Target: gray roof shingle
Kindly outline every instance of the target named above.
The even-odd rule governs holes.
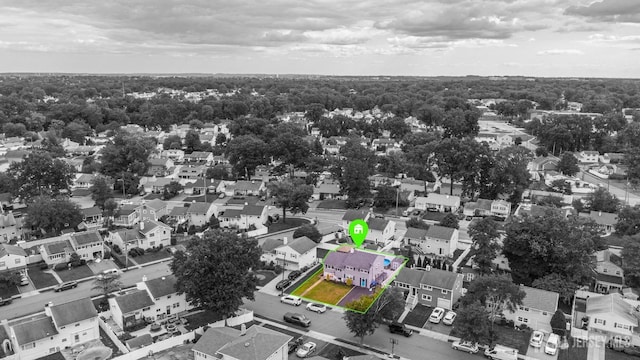
[[[145,281],[145,283],[151,294],[153,298],[159,298],[163,296],[169,295],[177,292],[176,289],[177,278],[173,275],[165,276]]]
[[[363,269],[370,269],[373,263],[380,255],[362,251],[354,250],[354,252],[349,252],[333,251],[328,254],[325,259],[324,264],[337,268],[342,268],[347,265],[351,266],[358,270]]]
[[[557,309],[559,297],[559,293],[539,289],[525,286],[521,285],[519,289],[523,290],[526,294],[523,299],[522,306],[539,310],[548,312],[549,313],[554,313]]]
[[[455,234],[456,229],[437,225],[434,225],[430,226],[427,232],[426,236],[431,238],[442,239],[450,240],[453,236],[454,232]]]
[[[428,271],[422,270],[412,269],[404,267],[399,273],[395,280],[396,281],[402,283],[410,284],[411,286],[419,288],[421,284],[427,285],[452,291],[458,279],[462,282],[462,274],[432,268]]]
[[[87,297],[57,305],[51,306],[51,313],[56,325],[60,327],[75,323],[92,318],[97,317],[97,312],[90,298]]]
[[[154,304],[147,291],[143,290],[138,290],[133,292],[115,297],[115,300],[122,313],[125,314],[151,306]]]
[[[48,316],[13,325],[13,330],[19,345],[24,345],[58,334],[58,332],[53,323],[52,319]]]
[[[198,351],[214,357],[216,353],[225,355],[232,358],[246,360],[265,360],[271,357],[277,351],[288,343],[293,337],[263,327],[253,326],[246,330],[246,335],[241,335],[239,330],[231,328],[211,328],[206,331],[193,348],[193,350]]]

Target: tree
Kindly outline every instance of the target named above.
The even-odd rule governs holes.
[[[0,174],[0,193],[13,193],[15,190],[14,178],[3,172],[1,173]]]
[[[221,145],[225,143],[226,143],[227,139],[226,135],[223,133],[218,133],[215,138],[215,145]]]
[[[49,154],[54,158],[63,157],[65,156],[65,150],[61,144],[57,136],[52,132],[50,131],[46,133],[45,137],[42,142],[41,147],[43,151]]]
[[[244,176],[251,177],[255,172],[256,166],[267,164],[267,156],[268,148],[265,142],[253,135],[241,135],[243,136],[236,137],[229,141],[226,147],[226,153],[230,162],[233,166],[235,172],[240,176]]]
[[[171,135],[166,138],[165,139],[163,143],[163,148],[164,150],[175,149],[181,149],[182,147],[182,140],[179,135]]]
[[[81,257],[75,252],[73,252],[70,256],[69,261],[69,265],[70,263],[72,267],[76,267],[80,266],[81,261]]]
[[[553,190],[560,192],[564,194],[570,195],[572,192],[570,183],[563,179],[557,179],[553,180],[550,186]]]
[[[473,246],[471,252],[474,262],[478,266],[478,270],[481,275],[487,275],[492,273],[493,267],[493,261],[497,256],[500,249],[500,244],[497,242],[500,236],[497,223],[490,218],[485,218],[469,225],[468,234],[470,235],[473,242]]]
[[[619,235],[634,235],[640,233],[640,203],[632,207],[630,206],[626,206],[621,209],[618,214],[618,220],[615,226],[616,233]]]
[[[283,213],[283,223],[286,222],[286,211],[290,211],[294,215],[298,213],[305,214],[309,207],[308,201],[313,194],[313,186],[304,184],[302,181],[283,181],[281,182],[273,182],[268,185],[269,192],[274,198],[274,205],[281,208]]]
[[[293,233],[293,237],[294,239],[305,236],[317,243],[319,243],[322,239],[322,235],[318,229],[318,228],[310,224],[305,224],[296,229]]]
[[[102,164],[101,172],[105,175],[109,176],[114,179],[120,178],[123,172],[130,173],[137,176],[145,176],[150,165],[148,160],[150,155],[154,153],[156,148],[155,139],[137,134],[131,134],[121,131],[114,136],[112,141],[103,148],[101,160]]]
[[[96,176],[93,180],[92,186],[89,188],[92,194],[92,198],[95,202],[95,206],[97,206],[102,209],[104,209],[104,205],[107,200],[113,197],[113,189],[107,178],[103,176]]]
[[[62,133],[62,137],[70,139],[70,140],[78,143],[83,144],[85,140],[85,137],[90,135],[92,131],[91,127],[85,122],[81,120],[74,120],[66,125]]]
[[[628,165],[627,176],[630,182],[636,187],[640,182],[640,144],[632,147],[627,148],[625,152],[624,163]],[[636,137],[636,141],[640,141],[639,139],[640,137]],[[638,122],[638,127],[640,127],[640,122]]]
[[[370,185],[369,176],[373,175],[376,161],[374,153],[361,145],[359,139],[352,138],[347,141],[345,145],[341,148],[340,153],[343,158],[337,162],[333,169],[334,174],[339,179],[341,191],[348,196],[347,205],[354,207],[361,199],[370,197]]]
[[[104,203],[103,208],[103,217],[105,218],[107,227],[109,227],[110,226],[114,216],[118,207],[118,205],[115,200],[112,198],[111,199],[107,199]]]
[[[551,273],[533,281],[532,287],[544,290],[555,292],[559,294],[562,301],[566,304],[570,304],[571,298],[580,285],[572,281],[565,276],[560,274],[555,273]]]
[[[194,152],[195,151],[200,151],[202,147],[202,145],[199,134],[200,133],[195,130],[189,130],[186,134],[184,139],[185,153],[189,154]]]
[[[274,139],[269,142],[269,146],[271,149],[271,154],[277,159],[281,160],[284,164],[292,167],[291,174],[293,174],[293,168],[299,168],[303,166],[311,154],[309,144],[300,136],[290,131],[283,132],[280,132]]]
[[[624,247],[621,254],[622,256],[622,267],[624,272],[625,282],[627,286],[634,287],[640,286],[640,236],[634,236],[630,242]]]
[[[207,168],[205,176],[209,179],[224,180],[228,180],[230,179],[230,175],[228,170],[226,169],[228,168],[223,165],[218,165],[211,167]]]
[[[399,206],[406,206],[407,202],[403,199],[399,199],[398,188],[383,184],[376,188],[376,193],[374,197],[374,206],[380,209],[386,210],[396,205],[396,200],[398,200]]]
[[[70,165],[59,159],[53,159],[48,153],[42,152],[35,152],[30,154],[21,162],[13,162],[9,167],[7,174],[14,179],[14,185],[17,187],[13,193],[24,199],[28,200],[35,196],[42,195],[56,196],[60,194],[64,191],[69,191],[70,187],[73,182],[75,170]]]
[[[600,187],[593,192],[587,195],[585,200],[586,202],[586,207],[593,211],[612,213],[617,213],[620,205],[620,200],[616,196],[612,194],[603,187]]]
[[[460,308],[457,313],[456,326],[457,335],[461,338],[462,341],[468,341],[481,344],[491,344],[493,340],[492,331],[492,325],[487,313],[486,308],[479,301],[475,301]]]
[[[164,186],[163,195],[164,199],[167,200],[172,198],[179,194],[183,189],[183,187],[179,182],[175,181],[171,181],[170,183]]]
[[[191,305],[221,314],[225,318],[233,316],[243,303],[243,297],[254,301],[254,293],[257,283],[257,279],[251,270],[258,268],[260,256],[262,252],[256,239],[244,237],[240,238],[235,234],[218,230],[207,230],[201,239],[193,237],[187,242],[186,252],[177,251],[170,265],[170,269],[177,279],[177,292],[186,294],[186,299]]]
[[[458,219],[456,215],[452,213],[449,213],[442,218],[438,225],[451,228],[458,229],[459,229]]]
[[[407,230],[409,227],[421,229],[427,230],[429,229],[429,225],[425,222],[424,221],[413,217],[411,218],[405,222]]]
[[[106,299],[109,295],[111,293],[118,291],[122,288],[123,284],[120,279],[122,275],[118,274],[106,274],[104,275],[100,275],[96,277],[93,283],[92,290],[99,290],[103,295]]]
[[[508,275],[487,275],[478,277],[470,283],[466,294],[462,299],[462,305],[467,306],[477,302],[489,310],[489,318],[494,319],[505,311],[514,312],[518,306],[522,304],[525,293],[519,286],[514,283]]]
[[[566,319],[565,315],[562,310],[558,309],[557,309],[550,321],[551,329],[552,327],[552,332],[560,336],[564,336],[566,329]]]
[[[578,160],[573,154],[569,152],[565,152],[558,163],[557,166],[558,171],[567,176],[572,176],[580,171],[580,169],[578,166]]]
[[[505,225],[506,236],[503,242],[503,253],[508,259],[514,281],[527,285],[531,284],[535,280],[551,273],[563,274],[570,280],[579,284],[587,284],[593,275],[590,266],[590,257],[592,253],[602,247],[601,232],[596,223],[589,219],[574,217],[566,218],[561,212],[555,209],[548,209],[544,214],[533,216],[526,215]]]
[[[380,289],[376,291],[385,291],[375,300],[375,295],[364,295],[357,299],[346,304],[347,311],[345,311],[343,317],[347,327],[355,336],[360,338],[360,345],[363,346],[364,337],[373,334],[379,323],[386,319],[396,319],[402,312],[404,308],[404,297],[397,287],[392,287],[385,290]]]
[[[545,157],[549,154],[547,149],[543,147],[537,147],[535,151],[535,155],[538,157]]]
[[[25,226],[40,229],[46,233],[53,233],[57,235],[62,229],[69,228],[75,228],[82,220],[82,215],[78,205],[64,198],[50,198],[46,196],[40,196],[33,199],[27,208]]]
[[[510,201],[515,207],[519,202],[525,189],[529,186],[530,180],[530,175],[527,168],[528,164],[532,157],[530,151],[524,147],[516,146],[511,146],[498,151],[488,171],[483,172],[487,176],[486,180],[481,180],[481,197],[489,199],[495,199],[503,195],[508,195]]]

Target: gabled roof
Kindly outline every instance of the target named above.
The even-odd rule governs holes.
[[[161,222],[155,221],[156,220],[147,219],[137,224],[137,228],[141,234],[147,234],[155,229],[159,227],[170,228],[169,226]]]
[[[451,240],[454,234],[457,230],[453,228],[446,227],[437,225],[431,225],[427,231],[427,232],[426,236],[431,238],[440,239]]]
[[[239,330],[231,328],[209,328],[194,346],[193,350],[215,357],[217,353],[231,358],[246,360],[266,360],[273,356],[273,354],[288,343],[293,337],[267,328],[256,326],[251,326],[243,336]]]
[[[263,212],[265,208],[265,206],[259,205],[245,205],[242,210],[241,214],[244,215],[251,216],[255,216],[262,215]]]
[[[428,193],[426,199],[426,203],[431,204],[435,204],[447,206],[452,206],[460,204],[460,197],[456,196],[440,194],[432,193]]]
[[[522,306],[539,310],[548,312],[549,313],[554,313],[557,309],[559,297],[559,293],[534,288],[521,285],[519,289],[523,290],[526,294],[523,299]]]
[[[472,210],[478,209],[487,210],[491,210],[492,202],[491,200],[483,199],[478,198],[476,202],[468,202],[464,205],[465,209],[474,209]]]
[[[592,296],[587,298],[586,311],[586,315],[607,314],[613,313],[625,319],[635,326],[638,326],[640,314],[633,306],[625,301],[619,293],[615,293],[599,296]]]
[[[101,243],[103,240],[99,233],[97,231],[93,231],[91,232],[86,232],[76,233],[71,236],[72,239],[76,244],[81,246],[84,245],[96,243]]]
[[[90,298],[87,297],[61,304],[51,306],[51,313],[56,325],[60,327],[97,317],[98,315],[94,305]]]
[[[18,345],[24,345],[58,334],[58,332],[54,325],[52,319],[47,316],[45,317],[39,318],[21,323],[12,325]]]
[[[154,301],[150,297],[147,291],[143,290],[138,290],[122,295],[115,297],[115,300],[122,313],[125,314],[145,308],[154,305]]]
[[[395,281],[402,283],[409,284],[414,287],[419,288],[421,284],[448,290],[453,290],[458,279],[458,278],[463,276],[457,273],[433,268],[427,271],[420,270],[403,267],[396,278]]]
[[[254,180],[250,181],[244,180],[240,180],[233,184],[229,185],[228,187],[236,191],[258,191],[264,183],[261,181],[256,181]]]
[[[367,216],[367,212],[363,210],[358,210],[350,209],[343,215],[342,220],[349,221],[351,221],[357,219],[363,219]]]
[[[618,222],[618,218],[617,214],[613,213],[601,212],[595,211],[591,211],[589,214],[589,218],[593,219],[598,225],[614,225]]]
[[[275,249],[283,245],[283,239],[270,238],[269,239],[265,239],[261,246],[263,252],[268,253],[272,252]]]
[[[85,208],[81,209],[81,212],[84,217],[90,217],[102,215],[102,209],[101,209],[98,207],[95,206],[90,208]]]
[[[370,218],[367,222],[369,229],[375,230],[382,231],[386,228],[389,223],[389,220],[382,219],[378,218]]]
[[[340,189],[339,184],[335,183],[323,183],[318,186],[315,190],[316,193],[323,194],[338,194],[340,193]]]
[[[169,276],[165,276],[145,281],[147,287],[153,298],[160,298],[160,297],[176,293],[176,289],[177,279],[173,274]]]
[[[596,272],[595,276],[597,281],[599,282],[603,282],[615,284],[620,285],[624,285],[624,277],[619,275],[607,274],[602,273],[600,272]]]
[[[82,174],[74,181],[77,183],[90,183],[94,181],[95,175],[91,174]]]
[[[416,239],[425,239],[427,234],[427,230],[419,228],[409,227],[404,235],[405,238]]]
[[[355,250],[352,252],[348,252],[334,251],[329,253],[325,258],[324,265],[329,265],[338,268],[342,268],[345,266],[351,266],[358,270],[363,269],[367,270],[370,269],[372,265],[377,258],[382,256],[373,253]]]
[[[299,254],[304,254],[313,249],[318,245],[315,242],[309,238],[305,236],[304,236],[297,238],[287,244],[286,246],[288,246]]]
[[[164,158],[152,158],[148,160],[150,161],[148,162],[152,165],[150,166],[166,166],[169,160],[170,159]]]
[[[72,252],[73,250],[72,246],[69,240],[63,240],[65,241],[60,241],[52,243],[46,244],[44,244],[44,246],[48,255],[59,254],[67,252]]]
[[[223,218],[240,218],[242,213],[242,210],[238,209],[228,209],[224,211],[223,215],[220,216]]]
[[[17,224],[14,216],[11,212],[6,214],[0,214],[0,227],[4,228],[5,227],[15,226]]]
[[[198,202],[193,202],[189,207],[187,211],[188,214],[191,214],[204,215],[209,211],[213,204],[212,203]]]
[[[175,208],[174,206],[169,214],[169,216],[183,216],[187,214],[188,207],[178,206],[176,206]]]
[[[0,258],[4,257],[6,255],[14,255],[26,257],[27,255],[24,249],[20,248],[22,247],[6,244],[0,244]]]
[[[167,204],[163,201],[159,199],[154,199],[145,203],[149,208],[156,210],[156,211],[167,207]]]

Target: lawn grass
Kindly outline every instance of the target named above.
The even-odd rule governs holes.
[[[223,319],[222,315],[219,314],[212,311],[204,311],[192,314],[187,315],[182,318],[188,319],[188,324],[184,327],[188,330],[191,331],[195,329],[218,321]]]
[[[285,224],[281,220],[268,226],[268,233],[272,233],[291,229],[296,228],[302,225],[310,223],[307,219],[295,218],[287,218]]]
[[[66,282],[74,280],[77,280],[85,278],[94,276],[94,274],[90,268],[86,265],[82,265],[75,268],[70,269],[60,270],[55,273],[60,277],[62,281]]]
[[[568,360],[587,359],[588,348],[585,344],[581,345],[578,345],[573,338],[568,338],[569,346],[567,349],[559,349],[558,354],[557,360]],[[609,357],[609,353],[608,352],[605,358],[608,360],[611,359],[618,359],[614,357]],[[623,358],[627,355],[623,354]]]
[[[332,209],[347,209],[346,202],[345,200],[330,199],[328,200],[323,200],[318,204],[317,208]]]
[[[258,286],[264,286],[274,279],[277,275],[276,273],[270,270],[256,270],[255,273],[264,276],[264,279],[258,279]]]
[[[405,324],[414,326],[422,328],[427,321],[430,315],[433,310],[433,308],[420,304],[416,304],[416,307],[412,311],[408,313],[404,320]]]
[[[337,345],[329,343],[316,355],[323,357],[327,359],[343,359],[340,356],[340,352],[343,356],[352,357],[356,356],[365,355],[363,353],[344,347]]]
[[[530,336],[532,331],[530,330],[519,331],[511,327],[501,326],[494,325],[494,329],[497,335],[496,343],[507,347],[514,348],[518,350],[520,354],[525,354],[528,348]]]
[[[150,262],[168,258],[171,257],[171,253],[170,253],[163,248],[156,252],[145,252],[145,254],[141,256],[137,256],[133,259],[139,264],[145,264]]]
[[[292,295],[300,296],[310,287],[318,281],[319,277],[319,276],[322,272],[322,269],[319,269],[303,283],[292,292]]]
[[[7,286],[6,284],[2,283],[1,285],[0,283],[0,298],[6,299],[18,294],[19,294],[19,291],[16,285]]]
[[[320,302],[334,305],[338,304],[341,299],[353,288],[345,284],[341,284],[326,280],[321,282],[307,292],[304,297],[315,300]]]
[[[28,269],[28,274],[33,284],[37,289],[41,289],[47,287],[53,286],[58,284],[58,282],[52,274],[46,273],[37,266],[30,266]],[[47,271],[52,271],[51,269]]]

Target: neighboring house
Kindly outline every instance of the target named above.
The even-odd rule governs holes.
[[[610,213],[595,211],[590,211],[590,214],[580,214],[580,216],[586,217],[591,219],[595,221],[598,226],[603,232],[605,236],[612,234],[615,230],[615,226],[618,221],[618,215],[614,213]]]
[[[392,272],[398,269],[404,260],[402,258],[386,259],[384,255],[357,250],[348,246],[343,246],[337,250],[329,253],[324,259],[323,274],[323,278],[328,280],[335,281],[365,288],[372,288],[387,281]],[[389,260],[389,267],[385,266],[385,260]]]
[[[176,224],[181,224],[189,219],[187,213],[188,207],[181,206],[177,206],[173,208],[172,209],[171,211],[168,215],[168,219],[172,221],[175,221]]]
[[[266,206],[254,205],[245,205],[242,210],[234,209],[227,209],[220,217],[220,221],[221,227],[229,228],[248,229],[252,227],[259,228],[264,227],[267,221],[268,215],[268,209]]]
[[[170,159],[174,162],[178,162],[179,163],[183,162],[184,158],[185,155],[183,150],[177,149],[168,149],[170,150],[165,150],[161,152],[161,157]]]
[[[453,306],[462,296],[463,274],[433,268],[421,269],[410,269],[405,267],[401,269],[397,277],[395,278],[394,285],[399,288],[407,294],[407,304],[413,308],[418,303],[431,307],[439,307],[450,310]]]
[[[313,199],[317,200],[338,199],[343,199],[346,197],[340,194],[340,188],[338,183],[328,182],[330,183],[323,183],[314,188]]]
[[[73,187],[77,189],[89,189],[93,184],[94,179],[95,181],[96,176],[92,174],[80,174],[77,179],[73,182]]]
[[[366,240],[372,241],[376,244],[381,243],[386,245],[390,241],[394,238],[395,233],[396,225],[395,221],[388,220],[377,218],[371,218],[367,221],[368,227],[368,232],[366,236]]]
[[[468,202],[464,204],[463,213],[466,216],[478,216],[483,217],[490,216],[491,214],[492,200],[483,199],[479,198],[474,202]]]
[[[212,152],[207,152],[195,151],[187,155],[186,153],[184,156],[184,161],[188,162],[192,162],[205,163],[208,165],[211,165],[213,161],[214,156]]]
[[[224,192],[227,196],[258,196],[262,194],[266,189],[266,184],[262,181],[258,181],[254,180],[250,181],[241,180],[234,183],[236,184],[230,184],[225,187]]]
[[[12,211],[8,211],[7,213],[3,213],[0,209],[0,242],[7,242],[15,238],[19,240],[22,236],[22,226],[19,226],[18,222],[14,216]]]
[[[415,207],[416,209],[423,210],[443,212],[456,212],[460,206],[460,197],[456,196],[430,193],[425,197],[416,197]]]
[[[358,210],[350,209],[345,212],[345,213],[342,218],[342,226],[345,231],[348,231],[349,225],[350,222],[357,219],[361,219],[365,221],[365,222],[369,220],[370,214],[368,211],[362,210]]]
[[[151,158],[149,160],[150,166],[147,172],[147,175],[152,176],[164,177],[165,176],[170,175],[172,170],[174,166],[174,161],[170,158]]]
[[[140,221],[139,214],[137,210],[139,205],[133,205],[127,204],[121,206],[116,212],[114,218],[114,225],[118,226],[131,227],[135,225]]]
[[[550,322],[553,315],[558,307],[559,295],[558,293],[520,285],[520,289],[525,292],[525,296],[522,301],[521,305],[517,306],[515,312],[511,312],[507,310],[503,313],[506,319],[514,321],[514,326],[519,326],[523,324],[533,329],[540,329],[551,333],[551,327]]]
[[[166,178],[160,177],[162,178],[155,178],[148,181],[144,186],[145,191],[149,193],[155,193],[159,194],[164,192],[165,186],[169,185],[172,182],[177,180],[175,179],[170,178]]]
[[[410,237],[405,236],[409,245],[417,246],[418,250],[425,254],[433,254],[446,257],[451,257],[456,249],[458,244],[459,232],[457,229],[445,227],[437,225],[431,225],[426,232],[418,231],[422,229],[415,229],[410,232],[408,231]]]
[[[80,210],[82,214],[83,219],[82,223],[85,229],[96,229],[102,227],[104,223],[103,212],[99,207],[94,207],[88,208],[84,208]]]
[[[208,328],[204,334],[192,348],[194,355],[194,360],[211,360],[215,359],[230,360],[286,360],[289,358],[288,351],[288,344],[293,338],[289,335],[263,327],[254,325],[247,329],[243,328],[239,330],[227,327],[223,328]]]
[[[268,263],[272,261],[276,264],[285,264],[285,270],[298,270],[304,267],[309,267],[313,265],[317,262],[316,253],[316,248],[317,244],[312,240],[305,236],[288,241],[286,236],[283,240],[275,239],[267,239],[271,241],[263,243],[263,249],[264,253],[262,259]]]
[[[578,160],[579,162],[584,163],[598,163],[600,155],[598,151],[582,151],[578,153],[574,153],[574,155]]]
[[[586,300],[586,309],[585,313],[588,319],[587,330],[591,333],[596,333],[604,335],[607,339],[615,339],[627,342],[627,344],[636,346],[640,345],[640,339],[638,332],[640,313],[637,306],[632,305],[623,299],[622,295],[617,292],[612,294],[597,296],[589,296]]]
[[[548,156],[544,157],[540,156],[542,157],[537,157],[529,162],[527,166],[527,169],[531,174],[536,181],[539,180],[539,173],[542,172],[544,177],[545,173],[549,171],[557,171],[557,166],[560,160],[560,159],[554,156]]]
[[[198,179],[194,182],[187,183],[184,187],[184,193],[188,195],[197,195],[209,193],[215,193],[220,182],[219,180],[211,180],[204,178]],[[213,196],[210,198],[214,198]]]
[[[156,313],[154,306],[155,304],[148,291],[146,290],[135,289],[135,290],[127,292],[123,294],[108,298],[109,305],[113,321],[124,331],[145,322],[145,319],[155,319]]]
[[[213,215],[217,215],[217,206],[212,203],[198,202],[193,202],[189,207],[186,213],[189,225],[193,225],[199,227],[203,226],[208,223]]]
[[[189,179],[193,180],[204,177],[207,167],[203,165],[186,165],[181,167],[180,168],[178,174],[178,179]]]
[[[32,316],[9,325],[9,333],[16,359],[25,360],[40,358],[60,351],[61,348],[72,347],[91,341],[98,340],[100,336],[96,309],[88,297],[56,305],[48,304],[45,308],[45,314]]]
[[[6,244],[0,244],[0,273],[6,271],[10,270],[15,272],[22,271],[26,270],[27,262],[27,254],[24,249],[18,246]]]
[[[72,245],[70,240],[62,240],[54,242],[40,245],[40,253],[43,259],[47,265],[52,266],[59,263],[65,263],[69,261],[71,256],[75,251]]]
[[[505,218],[509,216],[511,212],[511,203],[507,201],[503,200],[494,200],[491,204],[491,215],[498,217]]]
[[[618,256],[608,249],[597,251],[592,257],[595,282],[595,291],[598,292],[605,293],[622,291],[624,284],[624,272],[621,266],[622,264],[622,259]]]
[[[109,233],[108,240],[119,246],[123,252],[136,247],[147,250],[147,249],[161,245],[165,247],[170,245],[171,231],[171,227],[161,222],[150,220],[139,222],[133,229],[128,229],[112,232]]]
[[[144,276],[142,282],[136,284],[138,289],[147,291],[154,302],[155,316],[154,320],[159,321],[163,320],[172,315],[183,313],[193,308],[186,300],[186,294],[178,294],[176,288],[177,280],[174,275],[168,275],[148,280]]]
[[[168,214],[167,208],[167,204],[163,201],[159,199],[153,199],[142,204],[139,211],[141,210],[142,214],[141,219],[144,220],[150,219],[157,220]],[[145,210],[148,210],[149,217],[144,216],[146,215]]]
[[[80,258],[85,260],[102,259],[104,254],[104,243],[100,234],[96,231],[89,232],[72,233],[70,242],[74,250],[80,257]]]

